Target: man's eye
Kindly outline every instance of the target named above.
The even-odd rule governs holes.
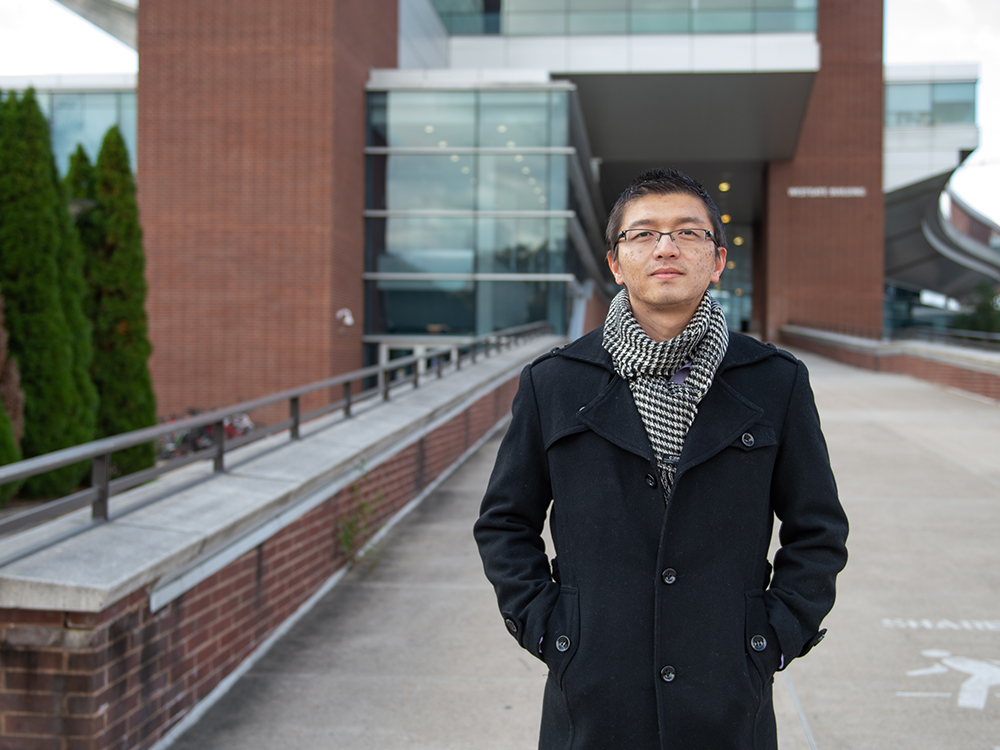
[[[698,236],[698,231],[691,229],[681,229],[683,230],[678,230],[675,233],[677,236],[687,238],[693,238]]]
[[[647,240],[652,238],[655,236],[652,232],[639,230],[641,231],[634,232],[633,239],[640,240]]]

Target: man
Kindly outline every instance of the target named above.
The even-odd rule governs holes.
[[[731,750],[777,748],[771,693],[773,674],[821,640],[820,622],[833,605],[835,576],[846,564],[847,521],[839,502],[805,367],[791,355],[742,335],[728,333],[721,309],[706,291],[726,267],[725,235],[717,207],[700,184],[675,171],[653,170],[642,175],[621,195],[608,220],[608,263],[623,291],[613,300],[604,326],[526,366],[475,531],[487,576],[494,585],[505,624],[518,643],[548,665],[539,747],[581,750],[652,749]],[[774,515],[780,520],[780,547],[771,566],[768,557]],[[551,504],[550,528],[555,555],[549,560],[541,534]]]

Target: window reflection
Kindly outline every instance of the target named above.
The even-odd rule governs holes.
[[[51,128],[52,145],[60,173],[65,174],[68,168],[70,154],[75,152],[78,144],[83,146],[92,162],[95,161],[108,128],[119,124],[119,93],[52,93]],[[134,143],[134,120],[128,137]],[[130,152],[130,156],[134,161],[134,147]]]
[[[520,147],[538,147],[550,145],[548,137],[549,92],[481,92],[479,96],[479,113],[480,125],[478,146],[515,148]]]
[[[392,154],[390,155],[369,155],[369,208],[401,210],[432,209],[474,210],[476,176],[475,169],[476,156],[469,154],[419,155]]]
[[[393,334],[420,334],[437,333],[454,334],[473,333],[475,329],[475,291],[473,283],[421,281],[399,282],[380,281],[367,283],[368,309],[368,322],[371,330]]]
[[[975,83],[940,83],[890,84],[885,87],[886,126],[909,126],[955,124],[971,124],[975,122]]]
[[[409,217],[391,217],[387,218],[368,219],[369,246],[373,260],[369,262],[369,269],[381,272],[429,273],[471,273],[475,271],[474,219],[470,218],[430,217],[413,218]]]

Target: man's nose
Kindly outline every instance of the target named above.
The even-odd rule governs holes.
[[[655,246],[655,257],[672,257],[678,255],[679,251],[676,245],[673,241],[670,235],[662,234]]]

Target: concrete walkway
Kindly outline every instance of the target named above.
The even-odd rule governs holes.
[[[838,605],[826,622],[830,635],[814,652],[775,678],[775,699],[781,750],[842,749],[999,750],[1000,739],[1000,407],[903,376],[871,373],[806,354],[844,504],[852,520],[851,561],[841,579]],[[504,629],[469,533],[499,442],[494,438],[388,535],[385,544],[351,572],[172,747],[187,750],[263,750],[333,748],[340,750],[525,749],[535,746],[546,667],[520,650]]]

